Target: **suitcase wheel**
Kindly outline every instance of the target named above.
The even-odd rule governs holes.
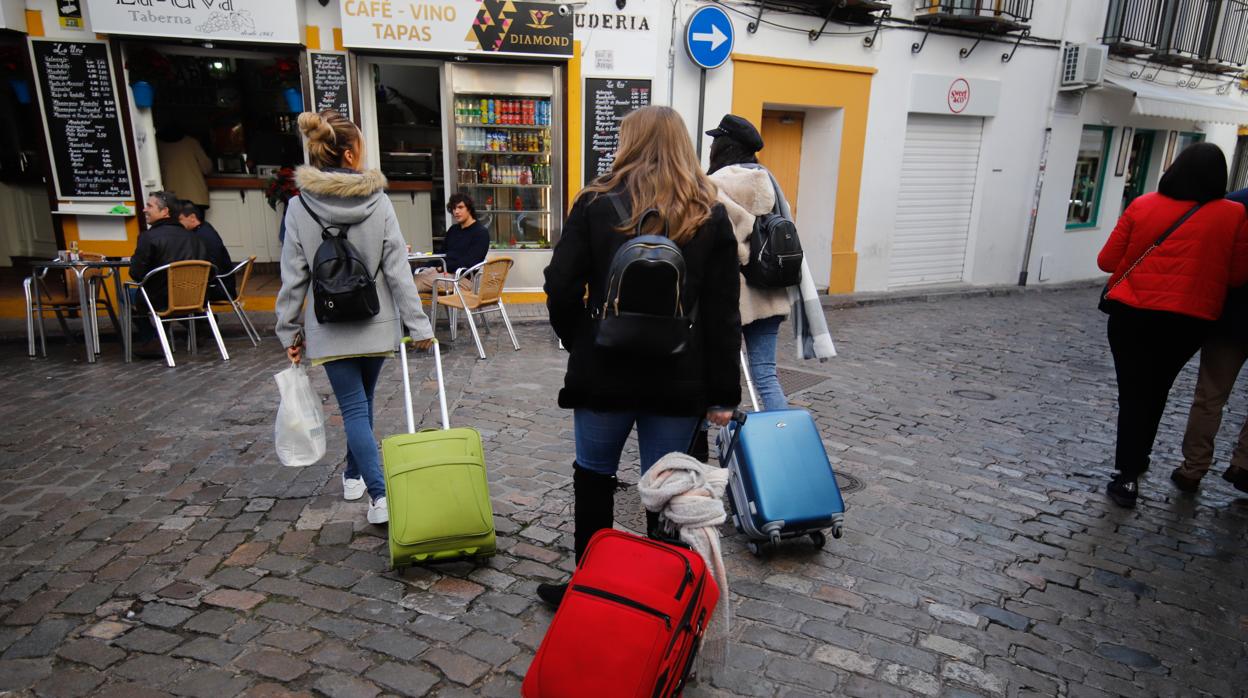
[[[832,534],[834,538],[839,539],[843,536],[843,526],[842,522],[836,521],[832,527]]]
[[[766,543],[762,541],[749,540],[746,544],[747,550],[753,555],[760,558],[764,557],[767,551]]]
[[[822,548],[826,545],[826,537],[824,533],[820,531],[810,533],[810,538],[815,547]],[[834,529],[834,536],[839,538],[839,528]]]

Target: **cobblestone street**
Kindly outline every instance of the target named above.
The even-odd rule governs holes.
[[[542,321],[516,326],[522,350],[514,353],[499,325],[485,339],[488,361],[477,361],[466,332],[445,355],[452,424],[476,426],[485,437],[500,553],[483,564],[457,563],[388,572],[384,528],[365,523],[366,503],[342,501],[340,479],[346,442],[323,369],[311,371],[329,417],[329,453],[320,465],[300,469],[280,467],[273,452],[274,374],[286,364],[275,339],[253,350],[229,320],[231,361],[222,363],[209,340],[172,370],[154,361],[126,366],[109,343],[97,366],[81,363],[79,346],[50,337],[48,359],[28,360],[23,342],[0,344],[0,373],[6,401],[0,412],[0,692],[39,696],[426,695],[514,696],[552,615],[533,595],[537,582],[563,579],[571,568],[571,416],[554,404],[566,357]],[[1116,509],[1103,495],[1113,451],[1115,386],[1096,288],[871,305],[828,311],[840,356],[826,363],[794,363],[788,342],[780,351],[793,401],[814,411],[836,469],[863,485],[847,494],[846,535],[818,551],[803,539],[758,560],[727,526],[724,547],[731,581],[732,641],[728,666],[704,671],[687,696],[1248,696],[1248,501],[1220,478],[1232,436],[1245,419],[1248,389],[1233,397],[1218,443],[1219,461],[1197,495],[1182,495],[1169,482],[1194,384],[1195,362],[1179,378],[1136,511]],[[397,360],[387,363],[375,400],[379,437],[404,428]],[[437,424],[431,362],[416,359],[417,413],[425,427]],[[637,525],[636,492],[618,496],[621,526]],[[636,482],[636,448],[629,447],[621,477]]]

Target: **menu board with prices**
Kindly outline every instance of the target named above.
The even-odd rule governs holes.
[[[332,109],[350,119],[350,94],[348,56],[344,53],[309,52],[314,106],[318,113],[327,109]]]
[[[589,122],[585,131],[586,142],[584,151],[586,155],[585,172],[588,181],[610,172],[619,142],[619,123],[631,111],[650,104],[651,90],[651,81],[647,79],[610,79],[586,78],[584,91],[586,102],[585,112]]]
[[[127,199],[133,198],[121,121],[106,44],[102,42],[75,42],[31,39],[31,49],[52,160],[54,180],[58,198],[66,200]]]

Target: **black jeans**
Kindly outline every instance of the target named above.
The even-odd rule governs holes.
[[[1170,312],[1129,309],[1118,310],[1110,316],[1108,323],[1108,338],[1115,365],[1119,397],[1115,467],[1125,476],[1138,477],[1147,470],[1154,441],[1167,403],[1169,392],[1178,374],[1200,348],[1214,323]]]

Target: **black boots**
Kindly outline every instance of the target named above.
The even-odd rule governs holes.
[[[1135,508],[1138,497],[1138,485],[1136,477],[1118,473],[1113,478],[1107,486],[1107,493],[1110,499],[1120,507],[1129,508]]]
[[[1242,492],[1248,493],[1248,469],[1239,468],[1232,465],[1223,473],[1222,478],[1233,485],[1238,490]]]
[[[578,564],[593,534],[602,529],[612,527],[613,521],[614,494],[617,486],[617,478],[587,470],[574,463],[574,541],[575,559]],[[564,584],[539,584],[537,594],[544,601],[553,606],[559,606],[568,585]]]

